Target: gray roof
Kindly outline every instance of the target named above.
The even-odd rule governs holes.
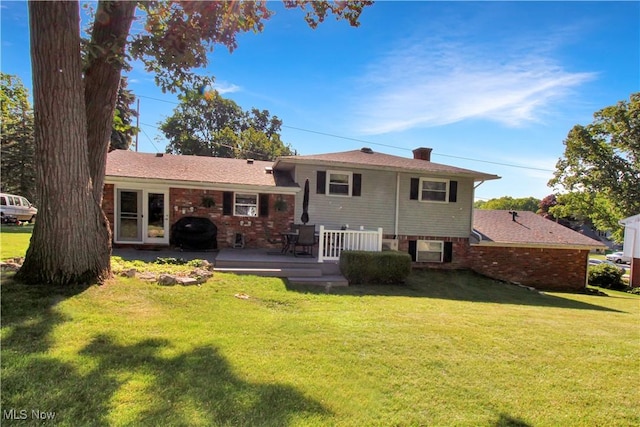
[[[504,210],[486,210],[476,209],[474,212],[473,227],[475,231],[481,234],[482,238],[480,244],[492,244],[518,246],[568,247],[605,248],[604,244],[546,218],[529,211],[518,211],[514,222],[510,211]]]
[[[406,172],[444,176],[456,176],[473,178],[477,181],[499,179],[499,176],[418,159],[402,157],[365,150],[354,150],[342,152],[299,156],[288,156],[277,158],[273,168],[288,169],[293,168],[295,164],[313,164],[329,166],[339,166],[366,169],[383,169]]]

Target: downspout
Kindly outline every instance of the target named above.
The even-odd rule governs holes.
[[[473,187],[472,201],[471,212],[471,221],[470,228],[472,233],[477,235],[479,240],[479,244],[482,240],[482,238],[479,233],[476,232],[473,227],[474,219],[474,209],[475,211],[473,204],[475,200],[475,190],[486,181],[483,180]]]
[[[398,238],[399,226],[399,205],[400,193],[400,174],[401,173],[397,172],[396,177],[396,193],[395,208],[394,231],[394,238],[396,239]]]

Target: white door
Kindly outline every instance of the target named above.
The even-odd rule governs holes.
[[[144,243],[169,244],[169,227],[168,190],[117,189],[116,200],[116,219],[115,242],[120,243]]]

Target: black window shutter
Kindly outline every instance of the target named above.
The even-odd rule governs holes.
[[[232,215],[233,207],[233,192],[224,192],[223,195],[223,215]]]
[[[259,216],[262,217],[268,217],[269,215],[269,201],[270,199],[269,194],[259,194]]]
[[[453,250],[453,246],[452,242],[444,242],[443,262],[448,263],[452,262]]]
[[[449,184],[449,203],[453,203],[457,202],[457,187],[459,182],[451,180]]]
[[[326,171],[317,171],[317,181],[316,185],[317,189],[317,194],[325,194],[326,192]]]
[[[419,179],[417,178],[411,178],[410,193],[410,200],[418,200],[419,192]]]
[[[414,261],[415,262],[417,258],[417,241],[413,240],[411,240],[407,243],[409,244],[408,249],[408,251],[411,256],[413,262]]]
[[[357,197],[361,196],[361,187],[362,175],[360,174],[355,174],[354,172],[353,177],[353,187],[352,196],[356,196]]]

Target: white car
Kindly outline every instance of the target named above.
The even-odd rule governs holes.
[[[33,222],[35,219],[37,214],[37,210],[26,198],[21,196],[3,193],[0,193],[0,216],[5,217],[14,218],[19,221]]]
[[[607,260],[620,264],[621,263],[629,263],[629,265],[631,261],[630,257],[626,257],[623,252],[619,251],[620,252],[616,252],[609,254],[605,256]]]

